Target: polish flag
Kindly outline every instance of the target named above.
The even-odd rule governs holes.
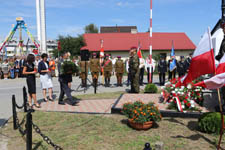
[[[142,58],[141,48],[140,43],[139,41],[138,47],[137,54],[139,58]]]
[[[185,84],[186,85],[202,75],[207,74],[214,74],[215,72],[215,62],[211,36],[210,29],[207,30],[209,31],[205,33],[195,51],[194,52],[189,69],[188,73],[183,82],[183,84]]]
[[[104,57],[104,53],[103,40],[101,40],[101,45],[100,54],[100,58],[103,58]]]
[[[225,84],[225,55],[224,55],[221,60],[217,68],[216,69],[216,75],[211,78],[195,84],[195,86],[201,86],[208,89],[217,89],[223,87]]]

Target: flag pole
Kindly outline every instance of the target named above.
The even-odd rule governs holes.
[[[100,51],[100,58],[101,64],[102,78],[102,83],[104,86],[104,69],[102,65],[104,60],[104,56],[101,56],[101,50]],[[102,38],[100,41],[101,45],[101,48],[100,49],[104,48],[103,47],[104,40],[103,42]]]
[[[149,61],[150,59],[149,65],[150,63],[149,68],[149,83],[152,83],[152,0],[150,0],[150,36],[149,41],[150,39],[149,52]]]

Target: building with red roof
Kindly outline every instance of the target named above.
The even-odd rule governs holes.
[[[129,51],[132,46],[134,46],[138,47],[139,42],[140,44],[143,56],[145,57],[149,55],[149,42],[150,44],[149,36],[149,32],[144,32],[146,33],[92,33],[84,34],[83,36],[85,40],[86,44],[87,45],[81,49],[89,49],[90,52],[97,52],[97,54],[100,50],[101,44],[101,40],[104,40],[103,45],[105,53],[111,54],[113,56],[117,56],[119,55],[123,57],[128,57],[129,55]],[[153,55],[162,54],[160,55],[170,56],[170,54],[172,46],[172,41],[173,41],[175,53],[176,56],[186,56],[190,53],[194,51],[196,47],[195,45],[186,34],[181,32],[177,33],[157,32],[153,32],[153,37],[152,41],[153,49]]]

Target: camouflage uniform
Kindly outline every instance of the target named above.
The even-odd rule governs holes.
[[[79,64],[80,70],[80,77],[82,82],[82,86],[85,87],[86,87],[86,80],[88,73],[88,62],[86,61],[81,61],[77,64]]]
[[[117,86],[122,86],[122,79],[124,71],[124,65],[123,60],[117,60],[115,64],[115,70],[117,78]]]
[[[94,79],[97,79],[98,81],[98,78],[100,70],[100,62],[98,58],[94,58],[90,60],[90,63],[89,63],[92,76],[92,79],[94,83]]]
[[[104,60],[103,63],[104,72],[105,82],[105,86],[109,86],[110,84],[110,79],[112,71],[112,61],[108,59],[109,60]]]
[[[138,55],[136,53],[135,55],[130,57],[129,62],[129,66],[131,74],[131,91],[129,92],[134,93],[139,93],[139,71],[140,73],[139,66],[140,64]]]

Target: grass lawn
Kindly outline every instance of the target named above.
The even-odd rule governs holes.
[[[149,142],[154,146],[155,142],[160,141],[164,141],[165,150],[209,150],[214,149],[218,139],[218,135],[211,135],[202,133],[197,130],[197,119],[166,118],[164,119],[148,131],[136,131],[127,126],[126,117],[122,115],[99,115],[77,114],[47,112],[40,112],[36,111],[33,115],[33,122],[39,126],[42,132],[50,137],[54,143],[60,145],[65,150],[143,150],[145,142]],[[0,130],[8,139],[8,150],[25,150],[26,145],[18,130],[14,131],[13,128],[12,119],[10,119],[7,125]],[[37,133],[33,132],[33,148],[40,150],[54,149],[45,143]],[[20,120],[22,120],[24,113],[19,113]],[[222,146],[225,146],[224,142]]]

